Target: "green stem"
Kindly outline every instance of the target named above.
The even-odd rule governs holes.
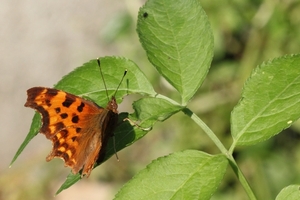
[[[228,154],[227,156],[227,160],[228,159],[231,166],[234,172],[241,183],[247,194],[250,200],[255,200],[257,199],[254,194],[253,191],[250,186],[244,175],[238,166],[235,160],[232,155]]]
[[[210,128],[195,114],[190,110],[188,108],[184,108],[183,111],[186,115],[190,116],[193,121],[201,127],[208,136],[216,145],[223,154],[227,156],[227,150],[221,142],[216,136]]]
[[[190,110],[188,108],[184,108],[183,111],[183,112],[191,118],[197,124],[202,128],[207,135],[215,144],[219,149],[227,158],[234,172],[240,181],[244,188],[250,200],[256,200],[256,198],[251,188],[242,172],[238,166],[232,155],[233,148],[229,149],[231,150],[230,153],[228,151],[217,137],[209,127],[195,114]]]

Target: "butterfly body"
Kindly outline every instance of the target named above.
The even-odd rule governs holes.
[[[62,158],[67,166],[71,168],[73,173],[75,174],[82,170],[81,175],[89,176],[95,163],[103,161],[105,154],[105,148],[109,138],[113,133],[114,127],[116,126],[118,119],[117,103],[114,96],[109,101],[106,108],[101,107],[91,101],[89,101],[75,95],[56,89],[41,87],[34,87],[27,91],[28,98],[25,104],[26,107],[30,107],[38,111],[42,116],[42,126],[40,130],[46,137],[52,141],[54,147],[45,160],[49,161],[56,157]]]

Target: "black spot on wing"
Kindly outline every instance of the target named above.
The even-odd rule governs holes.
[[[71,104],[72,105],[76,100],[75,97],[72,96],[67,94],[66,97],[65,101],[62,103],[63,106],[69,108]]]
[[[77,110],[80,112],[82,112],[85,105],[82,101],[80,105],[80,106],[77,107]]]
[[[61,112],[61,111],[60,107],[56,107],[58,108],[55,108],[55,111],[57,114]]]
[[[77,136],[75,136],[71,138],[73,142],[77,139]]]
[[[78,123],[79,119],[78,115],[76,115],[72,117],[72,122],[74,123]]]
[[[50,106],[52,105],[50,99],[46,99],[44,102],[44,105],[45,103],[48,107],[52,107]]]
[[[67,113],[64,113],[60,114],[60,115],[62,119],[66,119],[68,116],[68,114]]]
[[[79,133],[81,130],[81,128],[76,128],[76,133]]]

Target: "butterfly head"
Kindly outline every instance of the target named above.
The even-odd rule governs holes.
[[[107,109],[113,111],[114,113],[118,113],[118,106],[116,100],[114,96],[113,95],[110,101],[109,101],[107,105]]]

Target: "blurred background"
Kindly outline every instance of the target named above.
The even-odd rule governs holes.
[[[139,0],[128,0],[76,1],[66,0],[62,2],[55,0],[50,1],[40,0],[13,1],[3,0],[0,4],[0,53],[0,123],[1,127],[0,142],[0,199],[12,200],[17,199],[53,199],[56,191],[64,181],[70,170],[63,167],[63,161],[57,158],[48,163],[44,160],[52,148],[51,142],[40,134],[31,141],[10,169],[9,164],[28,132],[34,111],[23,106],[26,100],[26,89],[35,86],[52,87],[63,76],[84,63],[99,56],[113,55],[127,57],[139,65],[154,86],[156,91],[172,98],[176,93],[156,71],[148,61],[145,53],[140,45],[136,30],[137,11],[145,1]],[[232,140],[230,133],[230,112],[239,100],[243,84],[254,68],[265,60],[288,54],[300,53],[300,0],[270,1],[254,0],[200,1],[211,23],[215,39],[215,54],[211,69],[206,80],[188,106],[194,112],[203,119],[229,149]],[[196,149],[214,154],[219,153],[218,149],[194,123],[181,112],[162,123],[158,123],[151,132],[139,141],[119,153],[120,162],[113,157],[93,171],[89,179],[84,179],[58,195],[55,199],[112,199],[119,188],[155,158],[186,149]],[[293,126],[269,140],[254,146],[237,148],[234,155],[253,189],[259,199],[274,199],[281,189],[287,185],[300,183],[300,123],[296,122]],[[242,187],[229,167],[224,179],[213,199],[248,199]],[[132,97],[126,97],[120,107],[120,112],[131,112]]]

